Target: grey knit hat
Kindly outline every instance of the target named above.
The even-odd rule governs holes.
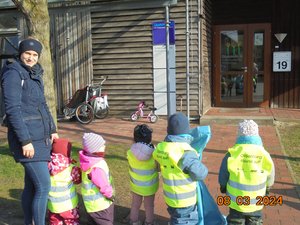
[[[105,141],[102,136],[94,133],[84,133],[82,143],[84,152],[92,153],[103,152],[103,149],[100,148],[105,145]]]
[[[171,135],[188,134],[190,130],[189,122],[188,118],[182,113],[181,112],[173,114],[169,117],[168,122],[167,132],[170,136]]]
[[[238,132],[238,136],[255,136],[259,135],[259,131],[258,126],[253,120],[243,120],[243,121],[239,123]]]

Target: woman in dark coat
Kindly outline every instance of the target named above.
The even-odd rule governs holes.
[[[25,183],[22,195],[22,206],[24,213],[24,217],[25,225],[44,225],[47,205],[48,195],[50,188],[50,176],[47,164],[50,159],[50,153],[53,139],[58,138],[55,125],[46,102],[44,94],[44,87],[42,79],[43,70],[38,61],[42,48],[41,43],[35,39],[29,38],[19,43],[19,58],[13,61],[8,61],[3,68],[1,78],[2,91],[4,102],[6,118],[8,129],[7,137],[10,149],[16,162],[20,162],[24,166],[25,176],[24,181]]]

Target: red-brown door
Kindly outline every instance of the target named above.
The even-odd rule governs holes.
[[[270,24],[243,24],[241,25],[219,25],[214,27],[214,41],[213,74],[214,100],[215,106],[230,107],[266,107],[269,105],[270,75]]]

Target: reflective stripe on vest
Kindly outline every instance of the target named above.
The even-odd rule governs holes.
[[[152,185],[154,185],[158,183],[158,177],[155,178],[149,181],[142,181],[135,179],[134,178],[130,176],[130,179],[133,184],[137,186],[144,187],[150,187],[151,189]],[[150,195],[146,193],[145,193],[146,196]]]
[[[240,212],[252,212],[263,209],[263,205],[256,205],[257,201],[257,196],[264,196],[266,191],[266,184],[267,178],[270,174],[273,166],[272,160],[268,152],[261,146],[250,144],[236,144],[234,147],[229,149],[230,156],[227,161],[227,163],[229,174],[229,180],[227,183],[227,195],[231,198],[231,202],[229,207],[234,209]],[[237,203],[238,198],[240,195],[244,201],[246,195],[248,200],[250,201],[245,204]]]
[[[112,179],[109,173],[109,169],[105,161],[106,160],[100,160],[99,162],[86,171],[82,171],[82,179],[81,192],[84,204],[86,209],[88,213],[93,212],[97,212],[105,209],[109,207],[112,203],[113,202],[109,200],[103,196],[100,192],[98,187],[92,183],[88,176],[92,169],[93,168],[97,167],[102,169],[105,173],[110,184],[112,185]]]
[[[130,185],[132,193],[133,192],[140,195],[145,196],[149,196],[154,194],[157,192],[159,183],[157,168],[156,164],[153,158],[152,157],[148,160],[141,161],[136,159],[136,158],[130,149],[127,152],[127,157],[129,165]]]
[[[70,165],[70,166],[61,172],[53,176],[50,176],[51,186],[48,199],[48,208],[51,212],[56,213],[60,213],[75,208],[78,204],[78,196],[76,192],[75,185],[74,185],[72,180],[70,180],[70,175],[74,165]]]
[[[60,197],[55,197],[51,196],[50,195],[48,199],[53,203],[61,203],[71,199],[77,196],[77,193],[73,191],[74,192],[72,192]],[[65,209],[64,211],[66,211]]]
[[[166,204],[172,207],[176,208],[187,207],[196,204],[196,182],[191,179],[189,175],[183,172],[178,165],[179,160],[181,159],[185,151],[195,151],[189,144],[185,143],[166,142],[162,142],[157,145],[157,147],[153,153],[154,160],[157,160],[160,165],[162,177],[163,177],[163,187],[164,197]]]

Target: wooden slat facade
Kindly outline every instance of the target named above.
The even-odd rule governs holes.
[[[56,77],[55,78],[55,82],[57,90],[57,104],[58,112],[62,113],[64,106],[67,102],[78,89],[86,86],[92,79],[92,56],[90,11],[87,9],[63,11],[56,12],[56,10],[50,11],[51,24],[50,26],[51,32],[51,47]]]
[[[145,100],[149,105],[153,105],[154,101],[153,86],[153,71],[152,26],[153,22],[165,20],[165,8],[149,8],[145,9],[141,9],[99,12],[92,12],[93,67],[94,78],[108,75],[108,79],[104,86],[104,88],[108,93],[111,112],[116,115],[126,115],[135,109],[140,100]],[[185,50],[185,1],[178,1],[177,5],[170,8],[170,20],[175,20],[176,40],[176,78],[177,110],[180,110],[180,97],[186,98],[186,79],[185,59],[186,55]],[[190,95],[191,114],[199,115],[199,63],[198,44],[197,1],[189,1],[192,6],[191,11],[191,23],[192,27],[191,34],[191,58],[190,67],[194,74],[191,76]],[[184,111],[186,106],[184,104]]]
[[[200,61],[199,59],[200,65],[200,89],[199,98],[200,104],[199,108],[203,110],[199,114],[202,115],[211,107],[212,103],[212,63],[212,1],[203,1],[200,11],[200,16],[199,20],[200,20],[199,26],[200,38],[200,49],[199,53]]]
[[[110,1],[99,0],[90,2],[92,7],[86,8],[87,0],[80,4],[72,4],[68,5],[57,3],[50,5],[49,11],[51,19],[51,42],[54,66],[56,75],[56,80],[58,107],[58,112],[61,113],[66,101],[71,98],[76,90],[83,87],[94,79],[99,79],[104,76],[108,76],[108,80],[104,85],[104,91],[108,92],[111,114],[123,116],[128,114],[135,109],[139,100],[145,100],[151,106],[154,102],[153,73],[152,22],[165,21],[165,7],[150,7],[147,0],[148,7],[143,8],[143,1],[128,1],[116,0]],[[190,48],[189,53],[190,87],[189,91],[190,105],[190,115],[197,117],[210,107],[210,78],[210,69],[211,36],[210,32],[211,6],[211,1],[189,0],[189,23],[190,29],[189,36]],[[179,0],[176,5],[170,6],[170,20],[175,20],[176,58],[176,99],[177,111],[186,111],[186,7],[186,0]],[[25,37],[26,30],[23,25],[22,32]],[[206,54],[200,57],[202,49]],[[200,4],[205,1],[202,11]],[[162,2],[156,0],[152,2],[158,4]],[[120,8],[118,4],[125,8]],[[109,11],[110,7],[114,10]]]
[[[213,21],[212,19],[214,25],[239,24],[256,23],[262,23],[271,22],[272,12],[272,5],[274,1],[270,0],[250,0],[252,1],[246,0],[212,0],[212,9]]]
[[[274,45],[278,45],[280,51],[291,51],[292,55],[292,59],[291,72],[279,73],[273,73],[272,75],[271,86],[273,87],[271,91],[272,100],[271,107],[274,108],[293,108],[300,109],[300,34],[299,30],[300,26],[300,2],[297,0],[277,0],[273,2],[272,23],[272,33],[287,33],[287,35],[283,42],[279,45],[277,40],[275,37],[272,40],[272,50],[275,51]]]

